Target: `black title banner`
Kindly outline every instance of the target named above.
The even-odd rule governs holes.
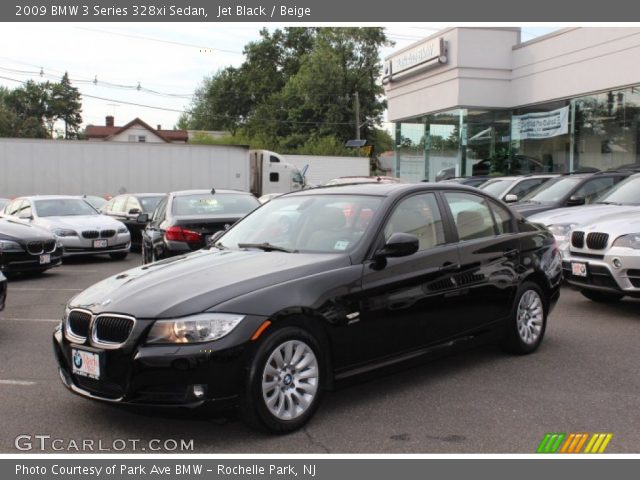
[[[521,1],[507,0],[460,0],[447,2],[404,0],[385,1],[373,0],[366,2],[355,0],[348,2],[341,0],[246,0],[242,1],[180,0],[53,0],[16,0],[0,3],[0,22],[62,21],[67,22],[240,22],[281,23],[304,22],[356,23],[369,22],[377,23],[396,22],[564,22],[635,22],[640,20],[640,3],[621,0],[609,0],[606,4],[593,0],[583,0],[579,2],[558,2],[554,0]]]

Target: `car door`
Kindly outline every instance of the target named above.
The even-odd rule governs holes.
[[[458,333],[479,329],[504,318],[509,314],[514,293],[518,283],[517,272],[520,248],[520,241],[516,232],[515,221],[510,211],[501,205],[485,196],[470,192],[450,191],[443,194],[450,218],[454,227],[460,261],[460,269],[453,278],[458,288],[458,301],[465,307],[458,310]]]
[[[354,329],[353,346],[357,345],[359,359],[363,361],[412,351],[426,345],[440,342],[450,330],[448,324],[456,321],[450,309],[456,305],[454,287],[450,280],[459,263],[458,253],[455,245],[448,242],[437,195],[432,192],[411,195],[400,200],[393,208],[376,240],[375,249],[381,248],[394,232],[415,234],[419,240],[419,250],[410,256],[386,259],[381,266],[373,257],[365,262],[362,281],[362,289],[359,300],[360,312],[358,329]]]

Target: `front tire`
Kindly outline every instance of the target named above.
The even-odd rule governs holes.
[[[524,282],[518,290],[507,327],[507,334],[502,343],[502,347],[509,352],[520,355],[532,353],[538,348],[542,341],[545,333],[547,320],[547,309],[542,290],[535,282]]]
[[[275,331],[260,345],[251,364],[244,394],[241,400],[241,408],[243,417],[251,426],[274,433],[283,434],[299,429],[313,416],[321,398],[325,372],[322,354],[317,339],[307,331],[296,327],[286,327]]]
[[[616,302],[623,298],[624,294],[618,294],[614,293],[604,292],[593,290],[581,290],[580,293],[585,297],[592,301],[600,303],[611,303]]]

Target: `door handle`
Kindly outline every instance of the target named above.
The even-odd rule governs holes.
[[[438,271],[443,273],[456,271],[460,269],[460,264],[448,263],[441,266],[438,270]]]
[[[519,250],[517,249],[511,249],[503,252],[503,256],[510,258],[515,256],[519,254]]]

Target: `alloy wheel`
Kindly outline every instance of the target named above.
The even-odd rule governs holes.
[[[517,327],[520,338],[526,344],[531,345],[535,343],[541,335],[544,318],[544,312],[542,300],[539,294],[534,290],[528,290],[521,296],[517,310]]]

